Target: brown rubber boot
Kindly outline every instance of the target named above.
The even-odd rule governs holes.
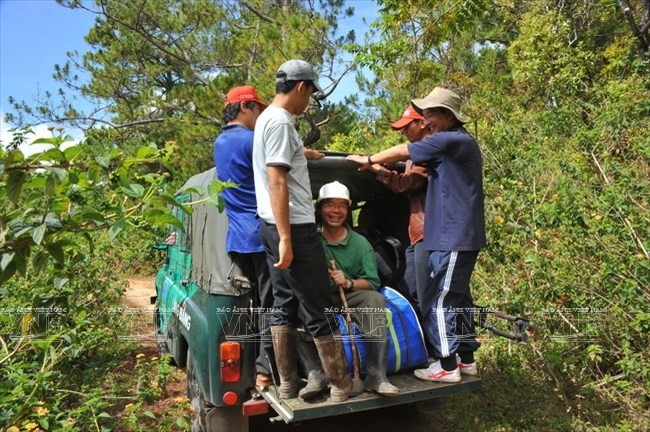
[[[343,402],[349,398],[352,388],[352,381],[348,372],[347,363],[343,351],[343,347],[341,342],[335,340],[333,335],[328,335],[314,338],[314,339],[325,373],[331,384],[330,396],[332,402]]]
[[[297,370],[297,351],[296,347],[297,341],[297,328],[286,326],[270,326],[271,331],[276,362],[277,367],[280,378],[280,385],[278,391],[278,397],[281,399],[288,399],[297,397],[300,381]]]
[[[386,365],[388,353],[388,340],[366,339],[366,363],[367,375],[364,382],[366,390],[373,391],[383,396],[392,397],[400,396],[400,389],[389,382],[386,373]]]
[[[328,381],[323,369],[319,356],[313,341],[301,340],[298,341],[297,349],[298,351],[298,362],[304,373],[307,378],[307,385],[299,391],[299,397],[306,400],[314,397],[326,390],[328,385]]]

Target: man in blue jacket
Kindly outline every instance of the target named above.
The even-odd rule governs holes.
[[[454,92],[442,87],[437,87],[423,99],[412,99],[412,106],[423,115],[433,134],[423,140],[396,146],[374,155],[363,156],[355,155],[347,158],[361,165],[360,170],[364,170],[376,163],[381,164],[410,159],[417,164],[426,164],[428,168],[428,181],[423,246],[430,251],[429,262],[430,277],[425,292],[419,300],[424,331],[439,361],[432,363],[428,368],[415,370],[416,377],[425,380],[443,382],[459,382],[462,374],[477,375],[477,369],[473,354],[479,348],[471,318],[473,303],[469,283],[480,249],[486,246],[482,165],[482,157],[478,144],[463,126],[467,121],[460,113],[460,97]]]

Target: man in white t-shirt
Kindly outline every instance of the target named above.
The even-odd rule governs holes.
[[[254,136],[253,163],[258,214],[261,219],[260,237],[266,251],[273,287],[273,314],[270,324],[277,367],[280,377],[279,398],[284,399],[297,397],[300,384],[297,368],[297,330],[303,318],[307,331],[313,336],[326,375],[331,384],[331,399],[335,402],[345,401],[350,395],[352,384],[347,368],[342,346],[332,333],[337,326],[332,315],[325,315],[325,309],[337,304],[330,289],[325,255],[316,228],[310,183],[303,143],[294,125],[294,118],[305,111],[313,94],[321,91],[312,65],[302,60],[289,60],[281,65],[276,75],[276,94],[272,102],[257,120]]]

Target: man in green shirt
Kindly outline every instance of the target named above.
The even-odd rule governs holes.
[[[370,243],[361,235],[353,231],[346,223],[351,202],[347,187],[339,182],[325,184],[320,190],[317,205],[317,214],[321,220],[321,238],[328,262],[330,281],[333,289],[338,293],[339,288],[343,290],[348,306],[352,310],[353,316],[364,336],[367,349],[366,364],[367,374],[364,384],[366,389],[385,396],[398,396],[401,391],[387,380],[386,367],[388,344],[386,337],[386,305],[384,297],[376,291],[380,285],[374,251]]]

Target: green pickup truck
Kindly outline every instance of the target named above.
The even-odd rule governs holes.
[[[156,294],[152,299],[156,309],[154,319],[156,338],[160,352],[171,354],[176,365],[187,370],[187,394],[194,409],[192,416],[192,431],[249,431],[249,416],[267,414],[271,408],[287,423],[417,402],[480,389],[480,378],[463,375],[462,382],[451,384],[435,383],[417,380],[410,370],[390,375],[391,382],[402,389],[399,397],[387,398],[366,392],[343,403],[333,403],[324,397],[307,403],[301,399],[279,400],[273,385],[264,389],[255,387],[255,318],[251,313],[254,305],[250,283],[233,264],[225,250],[228,221],[225,212],[221,214],[213,204],[198,204],[190,215],[176,208],[176,215],[185,226],[185,232],[176,229],[176,244],[163,246],[166,250],[166,260],[156,277]],[[408,203],[406,196],[393,194],[377,181],[372,173],[359,173],[355,164],[345,160],[345,154],[328,152],[323,159],[309,161],[311,188],[315,196],[323,184],[336,180],[348,185],[353,202],[377,201],[382,207],[379,224],[407,245]],[[181,201],[195,201],[200,198],[193,187],[206,186],[216,177],[216,170],[212,169],[191,178],[179,192],[177,198]]]

